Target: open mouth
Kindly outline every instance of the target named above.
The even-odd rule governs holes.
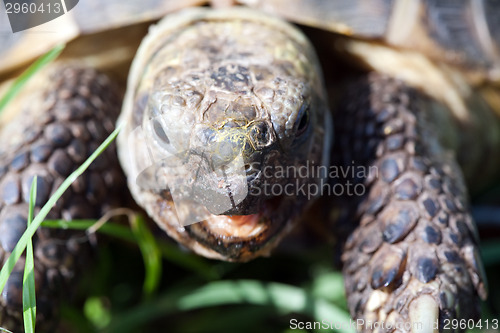
[[[271,227],[276,218],[270,215],[280,210],[284,197],[280,196],[263,201],[261,204],[258,213],[246,215],[212,215],[204,222],[213,235],[217,235],[222,238],[226,238],[230,237],[243,239],[257,236],[267,228]]]
[[[185,227],[186,232],[194,239],[205,247],[216,252],[227,260],[248,260],[260,255],[267,253],[274,247],[284,233],[280,233],[288,224],[292,220],[294,215],[293,210],[288,207],[290,200],[285,200],[285,197],[276,197],[262,202],[259,212],[251,215],[212,215],[202,222],[190,225]]]
[[[257,235],[265,228],[264,223],[265,225],[265,218],[262,218],[261,213],[246,215],[213,215],[206,220],[207,225],[213,234],[223,237],[228,237],[249,238]]]

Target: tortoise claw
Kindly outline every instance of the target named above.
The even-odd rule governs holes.
[[[439,316],[439,306],[435,299],[431,296],[427,294],[423,294],[411,302],[409,306],[409,317],[411,324],[412,329],[412,333],[433,333],[439,331],[437,327]]]

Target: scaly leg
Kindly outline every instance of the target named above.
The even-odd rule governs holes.
[[[33,177],[37,175],[37,187],[36,208],[43,206],[62,181],[84,161],[112,131],[121,103],[115,88],[106,77],[91,70],[68,67],[55,71],[45,82],[45,86],[30,99],[26,109],[4,128],[1,134],[0,161],[0,262],[4,264],[26,227],[30,188]],[[90,247],[84,233],[68,230],[40,228],[34,238],[35,271],[37,294],[37,329],[51,330],[58,304],[62,297],[69,299],[71,287],[88,258]],[[119,168],[114,147],[109,147],[91,166],[85,174],[76,180],[51,211],[49,218],[58,219],[98,218],[118,201],[116,193],[123,193],[124,183],[123,176]],[[17,332],[22,330],[22,293],[24,261],[21,257],[0,296],[0,326]]]
[[[355,174],[349,173],[349,179],[339,180],[344,186],[348,181],[363,186],[364,193],[350,197],[341,216],[341,226],[351,226],[354,230],[346,241],[342,258],[348,304],[353,318],[362,319],[365,326],[357,326],[360,332],[393,332],[385,327],[399,325],[398,332],[411,332],[410,323],[424,332],[432,332],[437,322],[441,331],[448,318],[477,318],[479,313],[479,299],[487,298],[486,283],[477,246],[478,240],[477,232],[469,211],[467,193],[461,172],[451,151],[442,146],[439,137],[451,124],[447,122],[436,124],[428,120],[429,112],[438,112],[425,107],[430,101],[399,81],[371,73],[368,78],[350,86],[335,114],[335,134],[334,163],[344,168],[355,168]],[[369,322],[380,327],[376,330]]]

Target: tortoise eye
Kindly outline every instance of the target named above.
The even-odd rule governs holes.
[[[162,125],[161,124],[157,119],[153,119],[153,130],[156,137],[158,139],[163,143],[165,144],[169,144],[170,142],[168,137],[164,130]]]
[[[296,133],[296,137],[300,136],[301,135],[306,132],[307,129],[309,124],[309,109],[307,106],[304,111],[303,110],[302,115],[298,121],[298,124]]]

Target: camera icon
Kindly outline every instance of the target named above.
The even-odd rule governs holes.
[[[13,33],[29,29],[53,20],[65,14],[75,7],[78,4],[79,0],[3,0],[4,2],[5,10]]]

